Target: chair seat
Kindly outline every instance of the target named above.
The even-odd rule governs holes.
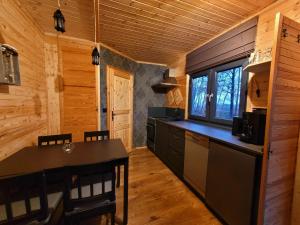
[[[47,224],[47,220],[43,221],[33,221],[26,224],[27,225],[46,225]],[[25,224],[21,224],[19,225],[23,225]]]
[[[94,201],[96,202],[88,202],[83,204],[79,204],[81,205],[76,207],[71,211],[67,212],[65,212],[65,216],[66,218],[70,217],[74,220],[75,219],[76,221],[76,217],[81,218],[79,219],[84,219],[83,215],[87,215],[86,214],[88,211],[88,216],[86,217],[96,216],[100,214],[111,213],[112,211],[115,212],[116,210],[116,202],[114,201],[105,200],[107,201],[100,202]]]
[[[47,199],[48,197],[48,205],[50,214],[48,218],[47,219],[51,218],[51,213],[58,205],[62,200],[63,196],[63,192],[60,192],[56,193],[48,194]],[[13,203],[12,202],[12,207],[13,217],[16,217],[24,215],[26,212],[25,202],[23,201],[17,201]],[[40,201],[38,197],[35,197],[30,199],[30,202],[32,210],[36,210],[40,209]],[[5,205],[0,205],[0,222],[6,220],[7,218],[5,207]],[[35,224],[44,224],[45,222],[46,221],[40,222],[36,221],[32,221],[30,224],[34,225]]]

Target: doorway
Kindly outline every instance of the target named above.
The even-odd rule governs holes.
[[[131,73],[115,68],[111,66],[107,66],[107,126],[110,131],[110,135],[112,139],[120,138],[129,153],[132,149],[133,125],[133,76]]]

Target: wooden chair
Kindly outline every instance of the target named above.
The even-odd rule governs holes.
[[[72,134],[59,134],[61,135],[57,135],[39,136],[38,139],[38,146],[51,145],[56,144],[60,144],[71,143],[72,141]]]
[[[86,142],[93,141],[108,140],[110,135],[109,136],[109,132],[108,130],[104,130],[102,131],[92,131],[84,132],[84,141]]]
[[[107,140],[111,137],[110,136],[109,130],[105,130],[101,131],[90,131],[84,132],[84,140],[85,142],[96,141]],[[119,165],[117,168],[117,187],[120,187],[120,177],[121,169]]]
[[[65,217],[65,224],[73,224],[89,218],[111,213],[111,225],[115,223],[116,202],[115,201],[115,169],[113,163],[103,163],[99,164],[81,166],[69,167],[65,182],[66,185],[64,197]]]
[[[72,142],[72,134],[62,134],[58,135],[38,136],[38,146],[44,146],[61,144],[70,143]],[[47,172],[47,181],[48,189],[51,193],[61,191],[64,186],[63,181],[64,183],[64,176],[60,175],[59,171],[58,173],[54,170],[52,170],[50,174],[50,172]]]
[[[0,224],[3,225],[30,224],[35,221],[35,225],[36,224],[42,225],[47,223],[49,213],[48,212],[48,206],[46,188],[46,181],[44,173],[41,172],[32,174],[9,178],[1,179],[0,182]]]
[[[62,190],[64,189],[64,175],[60,175],[62,174],[58,171],[57,173],[55,170],[51,170],[51,172],[47,171],[46,173],[47,179],[47,188],[49,195],[48,193],[49,207],[50,211],[54,213],[55,214],[60,214],[61,208],[62,208],[63,198],[63,194]],[[60,144],[71,143],[72,141],[72,134],[62,134],[58,135],[38,136],[38,146],[44,146]]]

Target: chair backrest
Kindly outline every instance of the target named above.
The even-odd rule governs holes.
[[[116,178],[115,170],[115,166],[111,163],[103,163],[99,164],[69,167],[66,174],[64,202],[65,211],[71,211],[82,204],[87,204],[90,202],[101,201],[115,201],[115,176]]]
[[[38,146],[49,145],[63,144],[67,143],[71,143],[72,141],[72,134],[59,134],[61,135],[57,135],[39,136],[38,139]]]
[[[84,141],[86,142],[93,141],[108,140],[110,135],[109,132],[109,130],[105,130],[101,131],[92,131],[84,132]]]
[[[8,178],[4,178],[0,180],[0,224],[10,225],[17,224],[25,224],[31,221],[38,220],[42,220],[47,218],[48,214],[48,207],[46,187],[46,181],[45,174],[42,172],[37,173]]]

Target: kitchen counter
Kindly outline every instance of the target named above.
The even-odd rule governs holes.
[[[188,131],[204,136],[208,137],[212,140],[214,140],[228,144],[234,147],[236,147],[247,152],[251,154],[262,155],[263,153],[263,146],[259,145],[250,144],[245,142],[240,141],[238,137],[232,135],[231,130],[232,129],[227,128],[223,128],[223,127],[206,123],[203,123],[186,120],[184,121],[164,121],[160,121],[163,122],[169,125]]]

